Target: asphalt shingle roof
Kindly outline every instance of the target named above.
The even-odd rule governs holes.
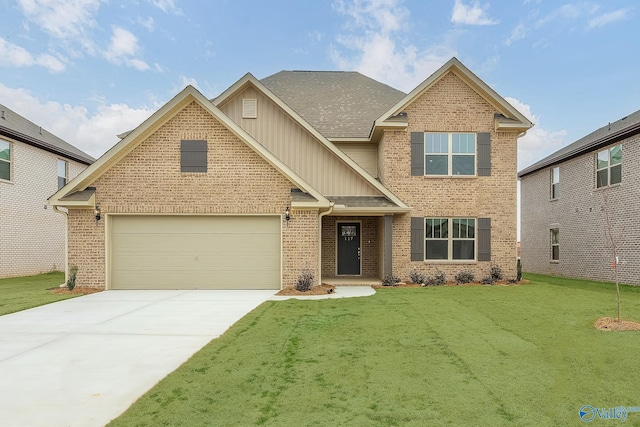
[[[4,136],[19,140],[30,145],[43,149],[80,162],[86,164],[94,163],[95,159],[77,148],[32,122],[21,116],[4,105],[0,104],[0,137]]]
[[[528,167],[520,171],[517,176],[521,177],[560,162],[614,143],[636,133],[640,133],[640,110],[639,110],[621,119],[606,125],[600,128],[580,139],[557,151]]]
[[[282,71],[261,80],[263,84],[311,125],[327,138],[352,138],[369,137],[374,121],[405,96],[405,93],[356,72],[314,71]]]

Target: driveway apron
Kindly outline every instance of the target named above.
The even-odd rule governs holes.
[[[214,338],[219,336],[243,316],[274,295],[276,291],[247,291],[181,291],[107,291],[63,301],[0,317],[0,426],[103,426],[123,412],[140,396]]]

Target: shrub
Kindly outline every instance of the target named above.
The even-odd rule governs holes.
[[[435,283],[435,285],[442,285],[446,284],[446,276],[443,272],[436,268],[436,272],[434,277]]]
[[[522,267],[521,260],[519,259],[517,259],[517,274],[516,281],[518,281],[519,282],[522,278]]]
[[[71,291],[75,288],[76,284],[76,279],[78,268],[77,266],[72,266],[69,271],[69,275],[68,279],[66,283],[66,286],[69,291]]]
[[[482,280],[482,284],[488,285],[492,285],[494,284],[494,280],[493,276],[485,276]]]
[[[501,267],[497,265],[493,266],[493,264],[490,269],[490,277],[491,277],[493,281],[498,281],[503,279],[504,277]]]
[[[298,291],[302,292],[306,292],[312,289],[314,280],[314,274],[312,270],[304,268],[301,273],[297,280],[295,287]]]
[[[412,270],[409,275],[411,282],[417,284],[426,284],[427,278],[424,274],[416,270]]]
[[[473,273],[469,271],[465,270],[461,271],[457,274],[455,276],[456,283],[459,284],[470,283],[475,281],[475,277]]]
[[[392,274],[391,274],[384,277],[382,283],[383,286],[396,286],[400,282],[400,278]]]

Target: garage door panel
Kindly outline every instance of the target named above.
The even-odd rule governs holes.
[[[281,255],[280,216],[274,216],[114,216],[111,221],[111,274],[110,281],[112,289],[279,289],[281,278]]]

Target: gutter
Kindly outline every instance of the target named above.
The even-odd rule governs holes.
[[[318,219],[319,223],[318,232],[318,258],[319,256],[318,263],[318,284],[321,285],[321,279],[322,275],[321,271],[322,263],[322,219],[323,217],[332,213],[334,208],[335,203],[331,202],[328,210],[319,214]]]

